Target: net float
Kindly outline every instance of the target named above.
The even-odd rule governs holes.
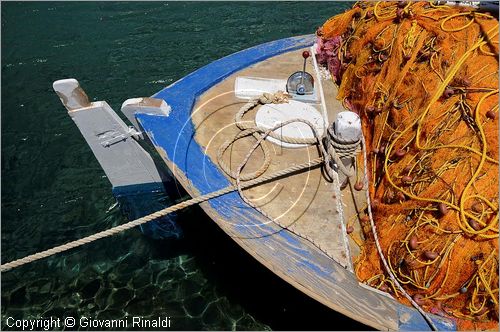
[[[447,205],[441,202],[439,203],[438,204],[438,210],[441,216],[445,216],[448,212],[448,208]]]
[[[395,151],[395,156],[399,158],[402,158],[404,155],[405,157],[406,151],[402,149],[399,149]]]
[[[439,256],[438,253],[437,253],[433,251],[425,251],[424,254],[425,257],[430,260],[434,260],[435,259]]]
[[[352,225],[348,225],[346,228],[346,232],[347,234],[351,234],[354,230],[354,227]]]
[[[418,245],[418,241],[416,236],[412,236],[410,239],[409,243],[409,247],[412,251],[413,250],[417,249]]]

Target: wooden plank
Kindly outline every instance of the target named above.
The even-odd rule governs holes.
[[[342,210],[351,210],[349,205],[342,209],[340,199],[336,199],[333,187],[339,184],[326,181],[319,168],[309,172],[305,172],[250,189],[244,192],[247,198],[273,218],[275,222],[314,243],[329,256],[344,267],[351,269],[351,257],[348,256],[346,235],[342,226]],[[237,98],[232,91],[237,76],[245,76],[267,78],[287,79],[290,74],[301,68],[303,59],[301,55],[303,50],[298,50],[263,61],[232,75],[203,94],[199,97],[192,114],[192,120],[195,127],[195,139],[213,163],[217,165],[217,153],[220,146],[241,131],[234,124],[236,112],[247,102]],[[271,164],[265,174],[270,174],[290,166],[308,161],[319,156],[317,148],[313,146],[307,148],[289,149],[267,142],[271,152]],[[256,140],[252,136],[236,142],[226,154],[224,160],[235,170]],[[264,157],[262,150],[257,150],[245,167],[245,172],[253,172],[261,167]],[[333,111],[344,108],[333,98],[336,107],[329,107],[331,119],[333,117]],[[253,122],[257,108],[247,113],[244,119]],[[321,104],[313,104],[316,109],[321,113]],[[310,62],[307,67],[311,70],[313,66]]]

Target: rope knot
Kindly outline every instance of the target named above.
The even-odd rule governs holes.
[[[350,141],[343,139],[336,134],[332,126],[330,126],[327,131],[322,143],[324,147],[325,166],[327,173],[331,176],[334,171],[333,165],[330,163],[332,162],[336,164],[340,172],[344,173],[347,177],[351,177],[355,175],[353,171],[346,168],[343,164],[341,160],[343,158],[356,158],[357,153],[359,152],[360,144],[360,140]]]
[[[275,103],[273,104],[287,103],[289,99],[290,96],[286,93],[282,91],[279,91],[273,94],[271,93],[264,93],[260,96],[258,100],[260,104],[266,104]]]

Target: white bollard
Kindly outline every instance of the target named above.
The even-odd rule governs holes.
[[[336,135],[343,140],[355,142],[361,139],[362,130],[360,117],[356,113],[349,111],[339,112],[334,123],[335,127],[334,128]]]
[[[341,139],[350,142],[355,142],[361,140],[362,130],[360,117],[356,113],[349,111],[345,111],[337,114],[336,120],[333,124],[333,129],[336,135]],[[355,160],[351,157],[340,158],[347,169],[354,169],[355,165]],[[343,189],[348,185],[347,177],[343,172],[338,172],[340,188]]]

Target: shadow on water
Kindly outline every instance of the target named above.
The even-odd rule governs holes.
[[[179,222],[184,232],[184,237],[178,240],[155,240],[144,236],[136,229],[85,246],[68,253],[59,255],[4,274],[2,280],[2,329],[7,329],[6,320],[10,316],[19,319],[33,319],[45,317],[71,317],[95,319],[121,319],[134,316],[153,319],[168,316],[172,319],[172,329],[182,330],[368,330],[368,327],[335,312],[303,294],[272,273],[245,252],[208,218],[200,208],[195,207],[179,214]],[[136,330],[130,324],[124,329]],[[92,329],[83,325],[82,330]]]
[[[189,249],[206,277],[218,285],[224,285],[216,290],[222,296],[226,296],[230,301],[233,299],[244,306],[252,315],[256,319],[269,325],[274,330],[330,330],[334,329],[347,330],[369,330],[370,328],[341,314],[337,313],[299,291],[263,266],[241,248],[211,221],[207,222],[208,218],[201,209],[197,208],[189,212],[190,216],[184,224],[184,229],[187,235],[193,239]]]

